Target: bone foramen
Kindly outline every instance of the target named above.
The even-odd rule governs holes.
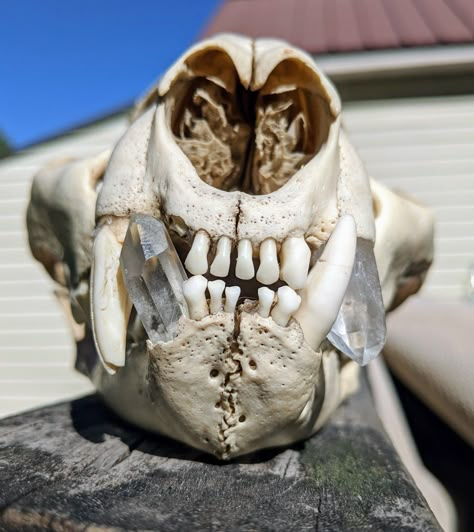
[[[353,386],[343,382],[351,372],[342,369],[365,363],[380,350],[384,335],[384,309],[398,303],[420,284],[432,256],[432,220],[423,208],[374,185],[373,194],[364,167],[341,127],[341,104],[337,92],[308,55],[278,40],[222,35],[194,45],[179,59],[136,107],[132,124],[116,146],[105,170],[106,156],[50,167],[35,178],[27,217],[32,251],[56,280],[66,285],[83,313],[87,335],[93,335],[102,363],[94,363],[89,375],[109,406],[128,421],[226,459],[266,447],[290,444],[315,432]],[[424,232],[400,227],[404,219],[424,219]],[[350,309],[371,307],[371,320],[358,319]],[[368,298],[363,290],[367,278],[375,288]],[[373,251],[382,273],[382,299]],[[90,285],[90,311],[83,289]],[[71,202],[71,190],[77,191],[77,201]],[[415,249],[417,268],[411,268]],[[129,325],[130,300],[134,308]],[[374,251],[375,223],[378,230]]]

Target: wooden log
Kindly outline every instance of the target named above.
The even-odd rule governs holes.
[[[360,391],[338,410],[329,423],[311,439],[290,448],[268,450],[228,462],[222,462],[166,438],[146,433],[121,421],[93,395],[8,418],[0,421],[0,530],[38,530],[77,531],[81,530],[240,531],[440,531],[439,526],[422,496],[407,473],[383,431],[374,410],[367,384],[363,379]]]

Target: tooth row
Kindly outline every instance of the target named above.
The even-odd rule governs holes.
[[[257,310],[258,314],[264,318],[268,318],[271,314],[272,319],[279,325],[283,327],[286,327],[291,318],[299,308],[301,302],[301,298],[293,289],[288,286],[283,286],[278,289],[278,291],[275,299],[275,292],[266,287],[261,287],[258,291],[258,295],[259,301]],[[276,298],[276,304],[271,308]]]
[[[231,313],[235,312],[241,290],[239,286],[226,287],[223,280],[207,281],[201,274],[192,277],[183,283],[183,293],[188,306],[190,319],[200,320],[210,313],[215,314],[221,311]],[[295,291],[288,286],[283,286],[278,289],[275,305],[271,308],[275,300],[275,292],[266,287],[261,287],[258,291],[259,302],[258,307],[258,312],[262,317],[267,318],[271,315],[272,319],[280,326],[286,327],[290,319],[300,306],[301,298]],[[210,297],[209,306],[206,296],[206,288]],[[222,299],[225,292],[225,300]]]
[[[256,274],[257,281],[265,285],[270,285],[281,279],[295,290],[301,289],[305,284],[308,273],[311,255],[311,251],[303,237],[288,237],[282,244],[280,254],[280,263],[278,257],[277,244],[274,239],[268,238],[261,243],[259,251],[260,264]],[[192,275],[204,275],[208,270],[208,255],[210,247],[210,237],[205,231],[197,231],[191,249],[185,261],[186,268]],[[255,277],[252,245],[249,239],[243,239],[238,242],[235,272],[236,277],[243,280],[249,280]],[[226,236],[221,236],[217,243],[215,256],[210,268],[210,273],[217,277],[225,277],[229,274],[232,245],[231,239]]]
[[[355,220],[349,214],[340,218],[327,243],[320,258],[310,271],[299,295],[289,286],[281,286],[276,294],[265,286],[258,290],[259,301],[257,311],[264,318],[271,317],[278,325],[285,327],[293,316],[304,332],[305,341],[314,349],[318,349],[335,321],[348,286],[354,262],[357,236]],[[125,364],[126,333],[131,304],[120,273],[119,262],[121,243],[111,228],[103,226],[95,237],[91,277],[91,312],[93,333],[98,353],[107,370],[112,373]],[[241,289],[237,286],[226,288],[223,280],[208,281],[201,275],[195,275],[183,283],[183,293],[189,308],[189,316],[197,321],[211,312],[235,312]],[[298,277],[290,266],[295,250],[302,256],[308,254],[300,242],[288,239],[282,246],[282,270],[286,278],[297,284],[304,276]],[[275,260],[265,258],[266,253],[276,254],[276,245],[266,244],[261,252],[264,273],[272,272]],[[201,246],[208,246],[209,242],[201,238]],[[209,307],[206,297],[206,288],[210,296]],[[290,254],[291,260],[285,260],[285,254]],[[224,251],[230,246],[222,244]]]
[[[196,275],[183,282],[183,294],[187,304],[190,318],[194,320],[200,320],[210,313],[215,314],[223,310],[229,313],[234,313],[240,293],[240,286],[225,287],[224,281],[218,280],[208,282],[202,275]],[[206,289],[208,290],[210,298],[209,306],[206,297]],[[223,294],[225,291],[225,301],[223,304]]]

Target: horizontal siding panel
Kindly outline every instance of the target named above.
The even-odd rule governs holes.
[[[25,320],[34,319],[36,327],[44,328],[57,327],[53,324],[57,324],[63,327],[66,325],[65,319],[59,308],[57,313],[42,313],[44,314],[33,313],[26,309],[25,313],[19,314],[8,313],[0,315],[0,322],[2,325],[2,330],[16,330],[25,332],[24,329],[24,324]]]
[[[49,345],[53,338],[57,343],[66,344],[72,340],[72,336],[67,331],[64,327],[53,327],[49,327],[45,329],[36,328],[38,329],[31,328],[24,329],[22,333],[15,330],[0,330],[0,343],[5,346],[10,345],[14,345],[19,342],[22,346],[35,348],[34,347],[39,344],[44,345]]]
[[[466,271],[473,265],[474,267],[474,260],[471,254],[466,253],[464,254],[447,254],[442,252],[442,249],[437,249],[438,253],[436,259],[436,268],[443,269],[454,269]]]
[[[352,130],[350,137],[353,142],[360,145],[369,144],[375,148],[379,146],[390,146],[394,148],[398,146],[406,146],[408,138],[411,146],[419,146],[424,148],[443,147],[447,144],[456,145],[472,145],[472,136],[474,133],[474,126],[464,126],[460,123],[456,128],[450,128],[428,130],[422,127],[416,128],[410,128],[409,132],[403,129],[399,130],[387,129],[386,126],[379,130],[375,136],[372,129],[368,131],[356,131]]]
[[[472,207],[474,204],[474,189],[463,190],[462,195],[456,190],[452,190],[452,186],[450,190],[441,190],[431,191],[425,190],[421,191],[425,205],[435,207],[444,207],[461,208],[467,206]],[[474,178],[473,180],[473,186],[474,184]],[[410,192],[412,189],[410,186]]]
[[[466,289],[465,285],[460,284],[456,285],[450,285],[446,286],[442,285],[435,285],[431,284],[423,287],[422,290],[422,294],[431,297],[438,299],[447,300],[461,300],[465,299],[466,295]]]
[[[5,199],[0,196],[0,219],[2,219],[6,216],[10,216],[14,215],[19,216],[21,215],[23,219],[24,218],[28,202],[28,200],[26,197],[20,198],[11,198]]]
[[[351,136],[354,130],[354,137],[361,133],[368,134],[372,132],[376,133],[381,132],[400,132],[407,131],[407,123],[416,131],[420,132],[431,129],[448,130],[459,125],[467,129],[471,129],[474,118],[474,110],[468,109],[464,114],[461,110],[450,113],[439,113],[434,109],[428,110],[428,112],[415,114],[402,112],[398,109],[389,107],[392,102],[385,102],[386,109],[377,111],[373,109],[367,108],[365,112],[355,111],[353,104],[348,104],[344,105],[344,111],[343,124]]]
[[[469,237],[474,235],[474,221],[466,221],[444,222],[440,222],[439,219],[436,228],[437,237],[439,238],[456,236],[457,237]]]
[[[25,292],[18,293],[10,297],[3,297],[0,291],[0,307],[2,314],[9,310],[13,313],[20,313],[26,310],[30,313],[34,312],[40,315],[44,312],[48,314],[58,309],[60,305],[53,293],[52,289],[48,291],[48,287],[46,287],[44,296],[35,296],[25,295]],[[27,323],[26,321],[25,330],[29,323],[34,323],[34,319],[30,319]]]
[[[29,195],[31,186],[31,182],[21,182],[7,183],[2,174],[1,165],[0,166],[0,175],[2,175],[2,179],[0,182],[0,199],[5,200],[14,199],[26,203],[29,199]]]
[[[34,375],[34,380],[38,379],[42,381],[58,381],[71,382],[71,370],[69,366],[63,363],[58,365],[48,366],[36,364],[36,361],[30,361],[30,364],[26,365],[0,364],[0,386],[1,394],[7,393],[3,390],[3,386],[6,382],[15,381],[19,382],[24,381],[31,381],[32,379],[31,375]],[[72,382],[76,382],[74,378]]]
[[[36,346],[33,350],[31,347],[21,346],[8,347],[0,346],[0,374],[2,374],[2,367],[13,364],[22,365],[57,365],[61,366],[67,364],[70,368],[74,362],[74,349],[71,343],[70,345]]]
[[[27,239],[26,230],[17,230],[13,231],[5,229],[2,231],[0,228],[0,249],[7,248],[17,247],[20,245],[27,246]]]
[[[467,287],[467,271],[463,269],[447,269],[445,270],[433,268],[429,274],[429,280],[431,284],[438,285],[452,286],[457,285],[464,286],[465,290]]]
[[[0,417],[92,391],[92,387],[88,380],[74,370],[75,348],[67,321],[54,294],[55,286],[39,263],[32,258],[28,245],[25,224],[25,212],[29,199],[32,178],[42,166],[52,160],[67,156],[90,156],[112,146],[122,133],[126,122],[122,119],[98,125],[16,155],[0,161],[0,270]]]
[[[467,237],[459,237],[455,235],[448,235],[444,237],[440,237],[439,235],[435,235],[435,248],[443,251],[440,253],[446,253],[450,254],[459,252],[463,252],[471,256],[472,256],[472,250],[474,250],[474,234]]]
[[[62,379],[46,379],[36,380],[33,375],[30,379],[13,380],[7,381],[0,381],[0,397],[14,397],[18,395],[18,389],[22,387],[27,391],[27,396],[32,396],[56,399],[78,394],[79,393],[88,392],[91,388],[90,384],[87,382],[86,377],[78,375],[77,377],[66,380]]]
[[[22,295],[27,295],[31,297],[38,296],[51,296],[51,291],[42,279],[26,280],[27,279],[19,281],[0,281],[0,301],[4,298],[13,298]]]
[[[359,153],[363,159],[369,160],[371,165],[375,163],[393,164],[391,162],[398,162],[398,157],[402,159],[404,163],[424,161],[428,164],[435,164],[439,161],[465,161],[472,164],[474,169],[474,156],[472,143],[456,144],[448,144],[436,146],[423,146],[417,145],[413,146],[411,142],[411,135],[407,134],[406,140],[407,144],[394,146],[390,145],[373,145],[365,146],[359,149]]]
[[[396,123],[404,124],[405,126],[420,123],[438,124],[438,128],[451,128],[458,124],[473,124],[471,120],[474,116],[474,101],[471,95],[443,98],[414,98],[372,101],[366,102],[352,102],[344,105],[345,113],[344,118],[346,122],[353,123],[359,125],[358,130],[368,129],[377,124],[386,124],[385,129],[387,129],[387,124]]]
[[[38,266],[32,262],[29,264],[16,263],[6,264],[0,264],[0,291],[2,285],[11,281],[16,282],[39,282],[44,283],[43,279],[39,279],[36,281],[29,281],[31,277],[36,275]]]
[[[5,263],[17,264],[20,263],[27,263],[34,260],[29,250],[24,247],[15,247],[11,248],[2,248],[2,258]]]
[[[370,175],[389,186],[409,194],[425,205],[432,207],[436,219],[435,248],[435,259],[423,289],[426,294],[449,299],[465,298],[468,270],[474,262],[474,96],[457,97],[394,100],[350,103],[346,105],[344,123],[349,135],[365,163]]]
[[[442,195],[445,193],[450,193],[450,199],[460,196],[459,190],[471,190],[473,187],[473,175],[468,173],[464,174],[459,173],[451,175],[433,172],[430,176],[417,176],[402,174],[395,176],[381,178],[377,176],[377,179],[381,180],[388,186],[396,189],[398,188],[403,190],[412,191],[422,197],[429,197],[433,194]],[[436,183],[436,188],[432,188],[434,179]]]
[[[386,178],[396,177],[402,180],[414,177],[428,177],[433,180],[440,176],[456,176],[456,174],[467,175],[471,175],[474,170],[474,154],[471,159],[461,160],[452,159],[446,160],[422,160],[406,161],[398,158],[394,155],[393,159],[389,161],[374,161],[368,156],[362,158],[367,167],[369,174],[378,179],[383,180]]]
[[[436,219],[443,223],[450,222],[456,222],[460,219],[465,220],[474,220],[474,204],[470,205],[461,205],[457,206],[447,205],[437,205],[432,209],[435,214]]]

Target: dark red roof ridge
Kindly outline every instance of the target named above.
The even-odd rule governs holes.
[[[204,37],[228,31],[255,37],[263,36],[281,38],[314,54],[353,52],[359,51],[469,43],[474,43],[474,0],[227,0],[222,4],[204,32]]]

